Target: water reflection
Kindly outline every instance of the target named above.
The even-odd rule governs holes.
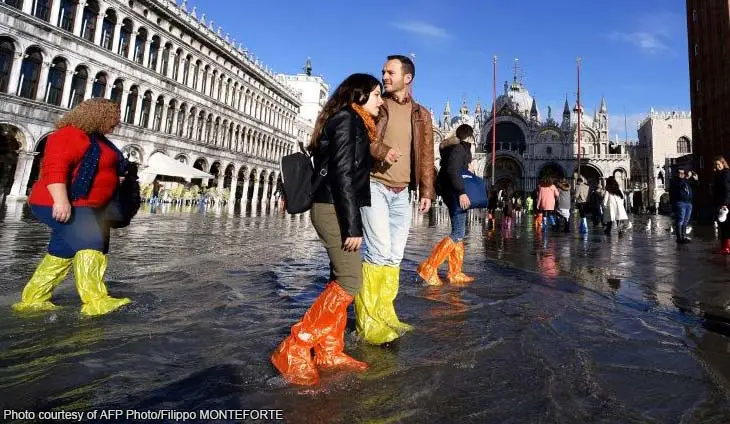
[[[114,232],[108,282],[116,294],[134,299],[132,307],[94,321],[78,318],[78,296],[68,280],[53,299],[64,308],[58,312],[24,319],[9,312],[44,248],[48,231],[29,216],[25,208],[16,204],[1,211],[0,232],[0,406],[21,409],[177,409],[278,408],[290,422],[677,422],[680,416],[690,422],[729,422],[730,403],[727,399],[728,345],[723,316],[730,293],[726,283],[728,261],[707,254],[709,243],[701,239],[679,252],[667,233],[637,233],[609,240],[598,231],[584,235],[536,231],[528,216],[509,231],[486,227],[482,213],[470,213],[467,229],[465,270],[478,279],[467,287],[424,287],[415,276],[415,268],[450,229],[445,208],[414,216],[396,307],[401,317],[417,329],[386,347],[366,346],[348,332],[346,350],[371,365],[362,375],[336,373],[324,375],[322,386],[304,389],[286,386],[270,366],[267,356],[327,283],[327,259],[306,214],[284,215],[270,204],[234,207],[145,206],[131,227]]]

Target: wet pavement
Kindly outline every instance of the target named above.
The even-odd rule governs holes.
[[[283,217],[275,213],[253,216],[196,208],[141,211],[131,227],[115,233],[107,280],[111,295],[130,297],[134,303],[120,312],[92,320],[79,317],[79,300],[71,278],[57,290],[54,300],[63,310],[31,317],[16,316],[10,309],[43,253],[48,231],[18,202],[0,208],[0,409],[84,411],[105,409],[190,411],[258,408],[281,410],[287,423],[380,422],[595,423],[730,423],[730,323],[730,257],[716,256],[712,228],[696,228],[694,243],[678,247],[666,230],[670,222],[665,217],[633,217],[634,228],[622,236],[605,237],[599,230],[586,235],[536,232],[524,222],[507,235],[487,230],[477,216],[468,224],[465,270],[478,278],[469,288],[429,288],[417,281],[414,269],[448,231],[448,218],[441,212],[415,218],[401,274],[401,290],[395,306],[402,320],[416,326],[416,330],[387,347],[365,346],[348,333],[347,351],[371,366],[365,374],[324,374],[321,385],[311,388],[287,387],[269,363],[268,356],[327,283],[328,260],[307,217]]]

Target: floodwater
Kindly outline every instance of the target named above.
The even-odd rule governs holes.
[[[277,409],[289,423],[389,422],[564,423],[730,423],[730,312],[730,258],[717,256],[711,227],[695,229],[695,243],[678,247],[670,237],[667,218],[654,217],[647,231],[647,217],[634,217],[634,228],[624,235],[537,233],[526,223],[516,225],[511,235],[487,230],[479,219],[469,221],[465,269],[478,280],[467,288],[429,288],[417,281],[414,270],[438,240],[448,233],[448,219],[443,213],[415,217],[401,275],[401,290],[395,306],[401,319],[416,326],[416,330],[384,348],[364,345],[350,332],[347,337],[347,352],[371,365],[365,374],[324,374],[320,386],[305,388],[286,386],[270,364],[268,356],[327,283],[328,260],[306,216],[284,217],[274,212],[253,217],[210,208],[142,210],[131,227],[115,233],[107,278],[111,295],[130,297],[134,304],[116,313],[94,319],[79,317],[79,299],[70,277],[53,296],[61,311],[26,318],[10,311],[44,251],[48,232],[21,203],[10,203],[0,208],[0,410],[31,411],[88,411],[106,409],[153,411],[168,409],[179,411]]]

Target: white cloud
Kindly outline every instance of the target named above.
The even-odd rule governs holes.
[[[685,27],[683,15],[672,12],[662,11],[645,15],[636,19],[629,30],[615,31],[609,34],[608,38],[612,40],[624,42],[631,44],[648,54],[659,54],[671,52],[677,36],[682,36],[684,32],[680,31]]]
[[[406,22],[395,22],[391,23],[392,26],[400,30],[419,36],[434,38],[450,38],[451,34],[444,29],[424,21],[408,21]]]
[[[627,42],[632,44],[644,51],[651,54],[656,54],[671,50],[666,43],[661,39],[666,38],[661,35],[656,33],[640,32],[627,33],[615,32],[609,36],[612,39]]]

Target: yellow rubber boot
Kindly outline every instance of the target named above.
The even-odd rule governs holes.
[[[401,322],[398,318],[394,308],[394,301],[397,296],[399,285],[400,267],[386,267],[386,277],[385,282],[381,288],[378,308],[387,325],[395,330],[401,335],[413,329],[411,325]]]
[[[377,345],[383,344],[396,339],[400,336],[395,330],[386,324],[385,317],[382,313],[380,298],[382,289],[386,279],[387,267],[371,264],[364,261],[362,270],[363,274],[363,279],[362,286],[355,298],[356,329],[360,337],[369,343]]]
[[[41,261],[33,275],[24,288],[22,294],[21,301],[12,306],[14,310],[20,312],[47,311],[59,308],[51,302],[52,292],[67,276],[72,264],[72,260],[58,257],[47,254]]]
[[[417,270],[418,275],[429,285],[434,286],[439,286],[444,285],[438,275],[438,268],[446,259],[455,246],[454,242],[447,236],[436,245],[427,260],[420,264]]]
[[[109,296],[105,284],[103,280],[107,265],[107,259],[105,255],[99,251],[86,249],[77,252],[73,260],[76,285],[83,304],[81,312],[85,315],[90,316],[94,316],[103,315],[131,302],[129,298],[114,298]]]

